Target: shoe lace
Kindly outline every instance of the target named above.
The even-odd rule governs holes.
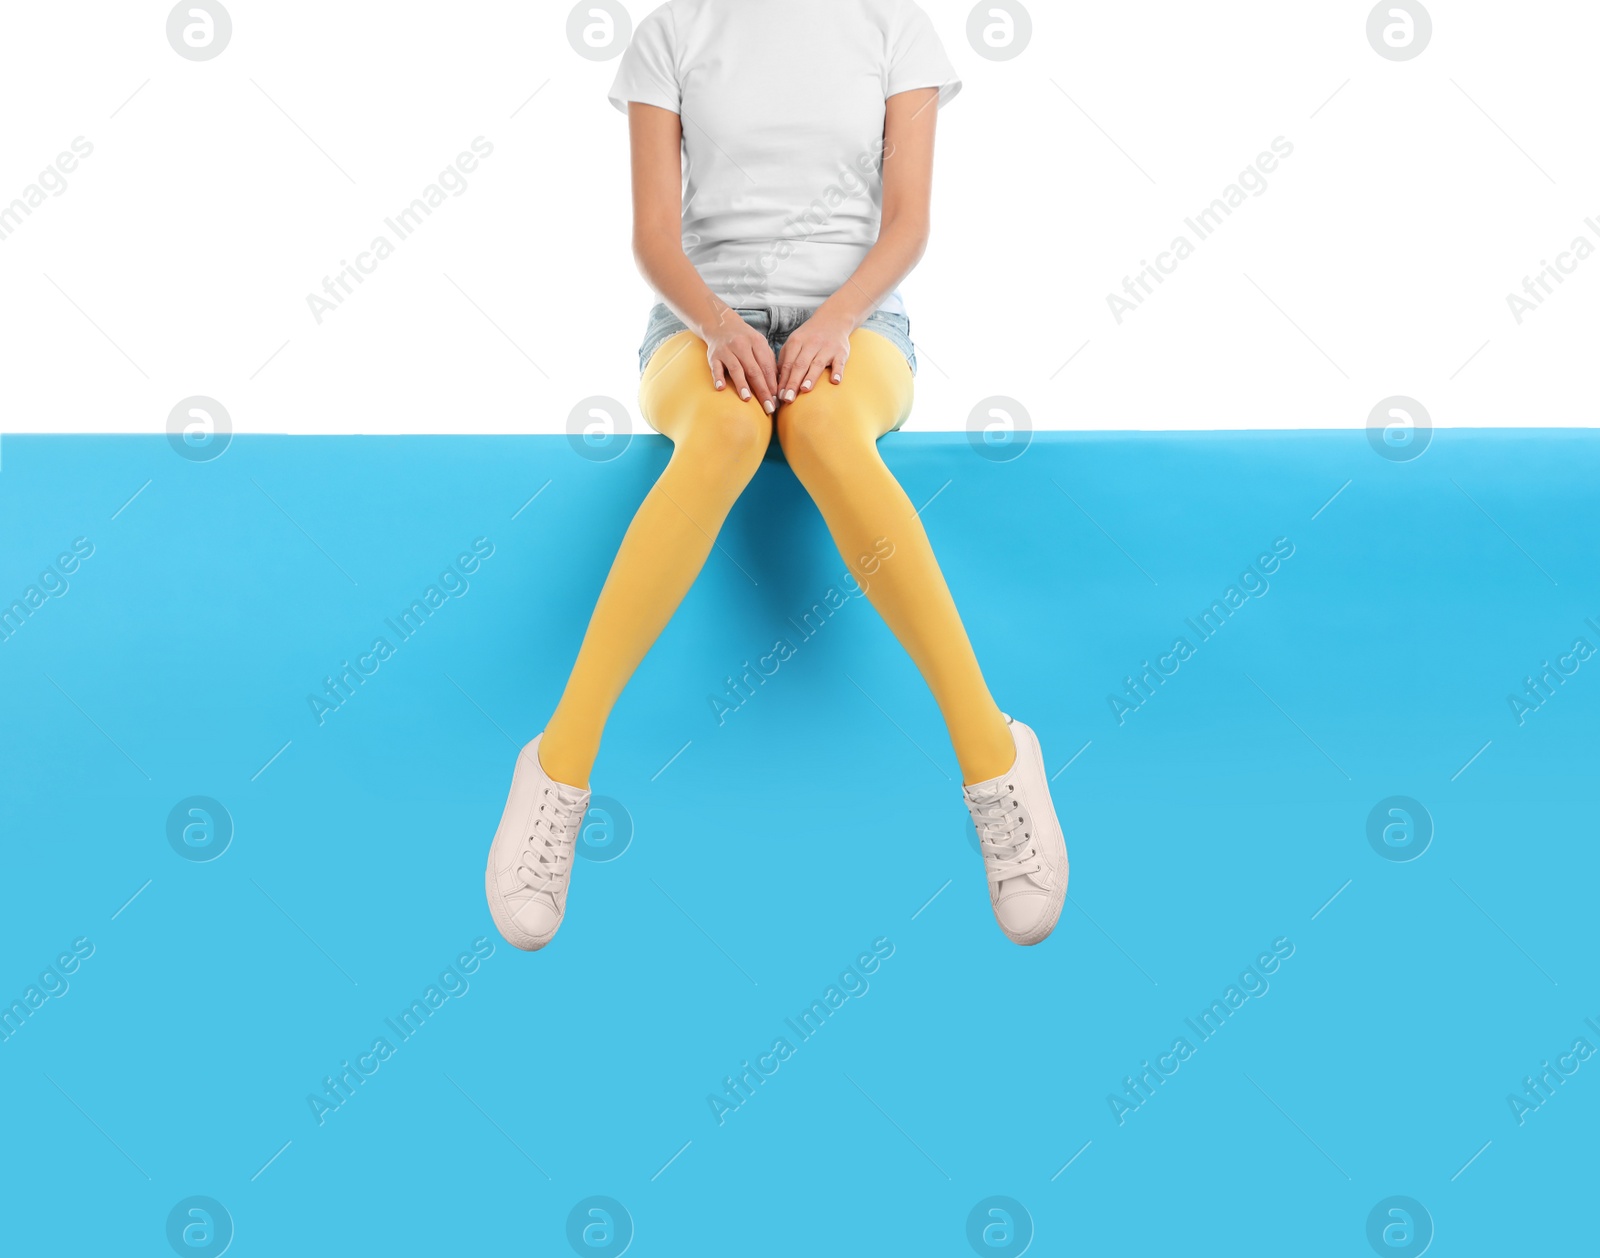
[[[1031,822],[1014,793],[1014,786],[997,784],[967,791],[967,803],[977,831],[989,881],[994,884],[1042,872],[1043,862],[1031,832]]]
[[[544,789],[520,853],[516,872],[521,883],[536,894],[546,894],[554,904],[555,897],[569,877],[577,833],[586,809],[586,801],[575,792],[570,793],[558,783]]]

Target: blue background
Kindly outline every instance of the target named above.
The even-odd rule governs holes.
[[[999,703],[1039,733],[1069,840],[1072,900],[1049,942],[1019,950],[993,924],[945,730],[916,672],[865,600],[852,599],[720,727],[708,702],[844,572],[813,505],[781,462],[769,462],[734,511],[699,582],[617,706],[593,781],[632,822],[625,852],[577,867],[566,925],[547,951],[523,955],[497,939],[483,900],[483,865],[516,754],[552,709],[622,530],[669,452],[653,435],[603,463],[548,438],[239,438],[214,462],[188,462],[161,437],[6,438],[0,475],[0,603],[17,598],[76,536],[95,553],[0,649],[3,864],[0,1001],[9,1005],[79,936],[95,952],[0,1048],[7,1238],[18,1252],[164,1254],[167,1212],[196,1193],[223,1203],[237,1232],[229,1253],[567,1253],[566,1216],[582,1198],[609,1195],[632,1216],[634,1253],[967,1253],[967,1214],[990,1195],[1014,1198],[1032,1217],[1034,1253],[1363,1254],[1373,1205],[1404,1194],[1429,1211],[1436,1253],[1505,1255],[1592,1247],[1600,1059],[1582,1067],[1519,1126],[1506,1098],[1600,1022],[1594,895],[1598,658],[1518,726],[1506,697],[1600,621],[1600,443],[1593,432],[1448,431],[1412,463],[1382,459],[1361,433],[1041,435],[1011,463],[982,458],[962,435],[893,434],[882,449],[923,515]],[[430,621],[319,727],[306,700],[480,536],[495,552]],[[1293,558],[1125,724],[1106,701],[1281,536]],[[880,937],[895,950],[854,996],[720,1127],[707,1102]],[[319,1126],[307,1101],[482,936],[496,947],[457,994]],[[1295,949],[1257,995],[1120,1125],[1108,1102],[1280,937]],[[1387,861],[1367,842],[1368,813],[1392,794],[1419,800],[1435,830],[1418,860]],[[221,801],[235,832],[217,860],[184,860],[168,841],[168,813],[194,794]]]

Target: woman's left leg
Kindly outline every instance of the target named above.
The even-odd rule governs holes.
[[[790,466],[815,501],[847,566],[924,677],[943,714],[965,784],[981,783],[1007,773],[1018,754],[1005,719],[990,694],[951,595],[915,508],[878,453],[876,440],[906,418],[911,404],[913,375],[904,356],[891,340],[862,328],[851,336],[851,351],[840,385],[825,377],[812,390],[777,410],[777,434]]]

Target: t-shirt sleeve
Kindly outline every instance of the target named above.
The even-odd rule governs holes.
[[[626,115],[629,101],[637,101],[679,113],[681,98],[677,72],[673,24],[667,5],[662,5],[651,12],[639,23],[622,58],[607,98]]]
[[[929,17],[918,5],[907,0],[901,9],[890,39],[888,71],[886,77],[885,97],[916,88],[937,87],[939,91],[938,103],[941,108],[955,97],[962,87],[962,82],[946,55],[941,41]]]

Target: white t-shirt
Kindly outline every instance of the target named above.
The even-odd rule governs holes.
[[[942,107],[962,86],[926,13],[910,0],[670,0],[642,19],[622,59],[608,98],[625,114],[630,100],[677,112],[682,120],[684,169],[682,231],[686,255],[713,292],[734,307],[772,305],[818,306],[842,286],[877,239],[881,218],[885,104],[887,97],[910,89],[937,87]],[[897,291],[877,309],[905,313]]]

